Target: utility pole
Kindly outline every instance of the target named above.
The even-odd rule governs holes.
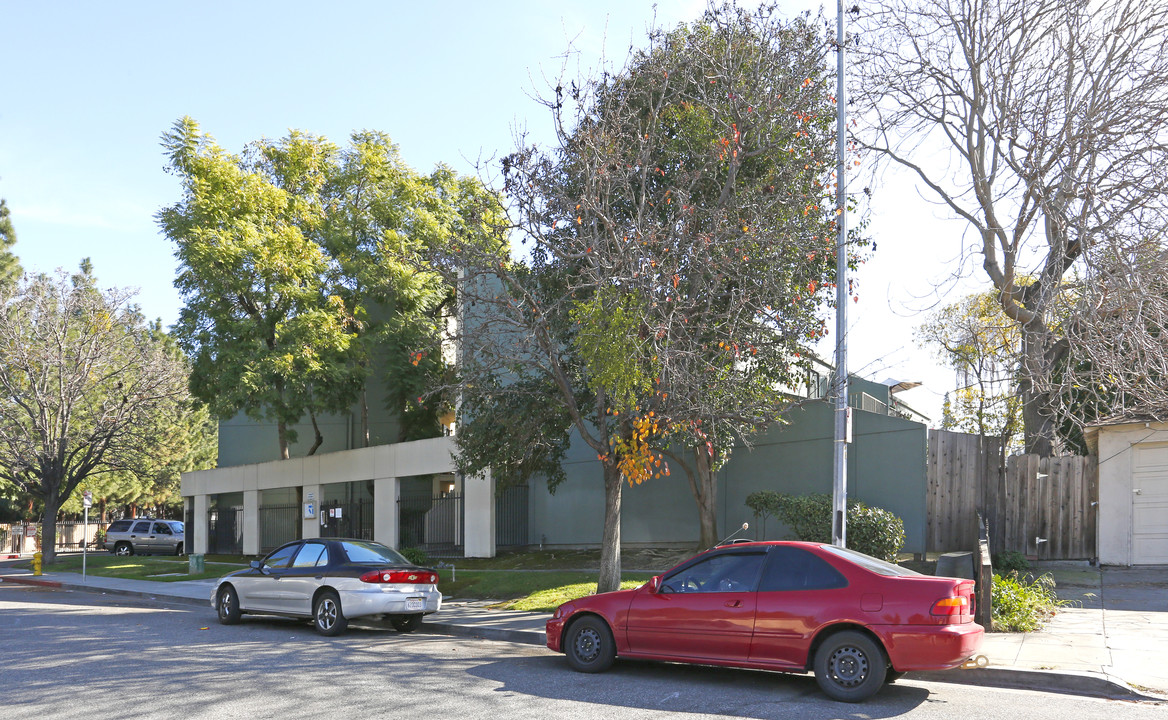
[[[837,0],[837,169],[836,173],[838,241],[837,249],[836,303],[835,401],[834,426],[832,545],[839,547],[846,547],[847,463],[847,445],[850,433],[850,415],[848,405],[847,326],[846,316],[848,293],[846,241],[847,237],[847,204],[845,154],[846,150],[846,124],[844,0]]]

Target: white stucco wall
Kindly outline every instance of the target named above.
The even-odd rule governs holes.
[[[209,496],[224,493],[244,493],[244,554],[259,552],[258,509],[260,491],[287,488],[300,488],[306,502],[311,492],[318,509],[322,496],[321,486],[334,483],[371,480],[375,482],[374,540],[396,547],[398,531],[397,504],[400,477],[452,473],[455,469],[453,455],[455,448],[452,437],[442,437],[425,440],[329,453],[324,455],[184,473],[181,480],[181,494],[192,501],[196,518],[206,518]],[[466,525],[465,548],[468,556],[492,556],[495,550],[493,485],[489,475],[466,487]],[[207,552],[206,530],[195,527],[193,546],[194,552]],[[319,536],[319,525],[316,519],[304,519],[303,538]]]
[[[1133,521],[1132,512],[1134,447],[1141,445],[1152,445],[1168,443],[1168,423],[1138,422],[1092,428],[1099,461],[1098,551],[1100,563],[1107,565],[1130,565],[1133,561],[1132,543]]]

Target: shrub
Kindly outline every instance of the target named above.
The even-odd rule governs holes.
[[[750,494],[745,503],[762,519],[772,514],[791,529],[795,539],[817,542],[831,543],[832,497],[826,494],[792,495],[763,491]],[[847,544],[849,548],[894,563],[905,541],[904,525],[901,519],[885,509],[868,506],[861,502],[853,500],[848,502],[847,517]]]
[[[1048,574],[1029,580],[1015,572],[1005,575],[994,574],[992,582],[992,620],[993,630],[1003,632],[1032,632],[1040,630],[1046,621],[1056,613],[1059,607],[1067,603],[1056,597],[1054,578]]]
[[[400,550],[400,554],[410,562],[416,565],[424,566],[429,564],[430,558],[424,550],[416,547],[408,547]]]
[[[994,571],[1006,576],[1011,573],[1023,573],[1029,570],[1030,566],[1028,561],[1023,553],[1016,551],[1005,551],[993,556],[992,560]]]

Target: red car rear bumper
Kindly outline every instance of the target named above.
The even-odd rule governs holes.
[[[880,636],[887,651],[893,668],[898,671],[918,671],[947,669],[957,667],[974,655],[981,646],[984,636],[984,628],[975,622],[955,625],[921,626],[874,626],[870,628]]]

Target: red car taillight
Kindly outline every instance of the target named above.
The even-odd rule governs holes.
[[[948,616],[951,622],[962,616],[969,616],[970,612],[969,601],[967,598],[963,597],[948,597],[937,600],[933,605],[931,609],[931,614],[935,616]]]
[[[383,570],[370,570],[360,577],[360,581],[368,583],[401,584],[436,584],[440,578],[436,572],[425,570]]]

